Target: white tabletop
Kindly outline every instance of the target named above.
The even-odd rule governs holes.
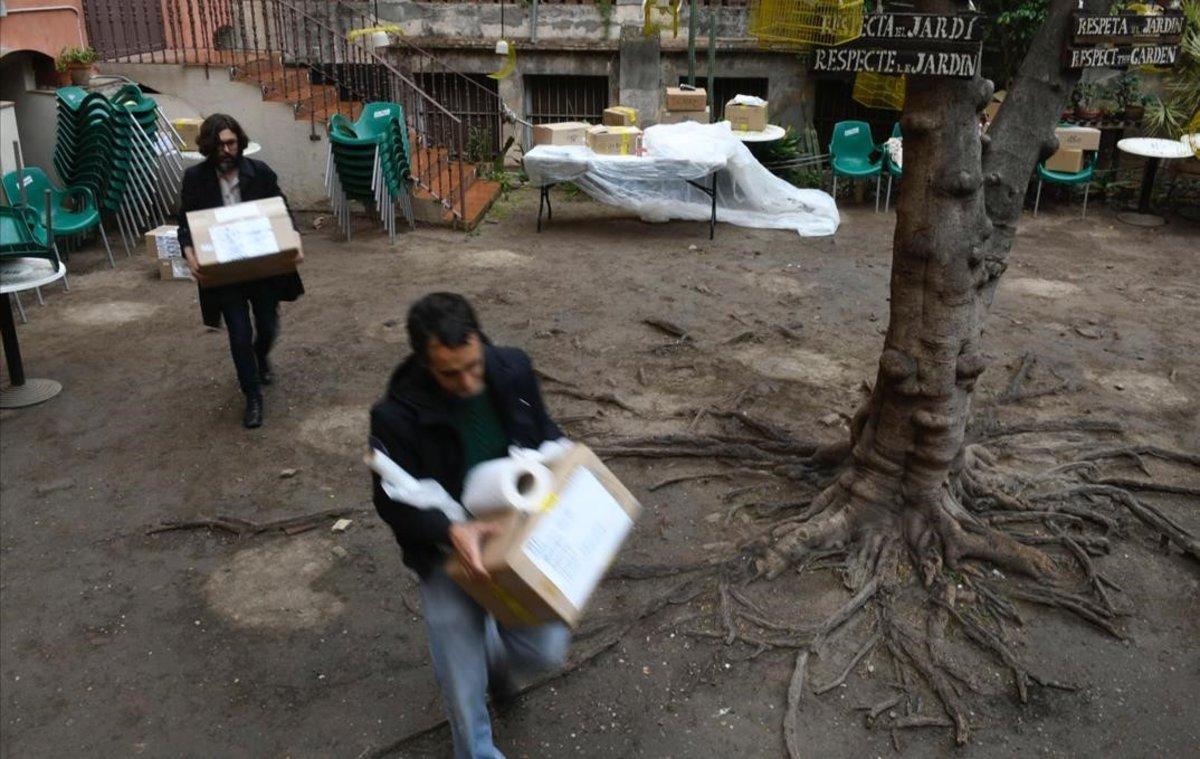
[[[65,266],[59,261],[56,271],[48,259],[29,257],[5,259],[0,264],[0,294],[4,294],[23,291],[47,285],[63,277],[66,272]]]
[[[1180,138],[1180,142],[1184,144],[1190,150],[1195,154],[1200,154],[1200,133],[1194,133],[1192,134],[1184,135]]]
[[[786,130],[780,126],[768,124],[763,131],[741,131],[733,130],[732,135],[743,142],[766,142],[775,141],[783,138],[786,134]]]
[[[1183,142],[1175,140],[1154,138],[1127,138],[1119,141],[1117,146],[1121,151],[1144,157],[1169,159],[1190,157],[1193,151]]]
[[[197,151],[181,151],[182,158],[192,164],[199,163],[204,160],[204,156]],[[249,141],[246,148],[241,155],[253,155],[261,150],[261,145],[253,141]]]

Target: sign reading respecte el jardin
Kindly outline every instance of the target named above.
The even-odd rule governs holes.
[[[1148,16],[1136,15],[1100,15],[1077,13],[1074,18],[1072,45],[1064,52],[1064,64],[1070,68],[1121,68],[1129,66],[1170,66],[1176,63],[1179,53],[1179,43],[1183,34],[1185,19],[1181,12],[1169,12],[1161,15]]]
[[[813,52],[812,70],[828,72],[851,72],[866,71],[885,74],[905,74],[973,78],[978,72],[980,51],[984,28],[982,14],[955,14],[951,15],[904,13],[867,14],[864,18],[861,38],[840,46],[816,48]]]

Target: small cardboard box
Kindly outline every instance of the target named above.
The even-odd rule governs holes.
[[[602,114],[602,123],[606,126],[638,126],[638,112],[636,108],[625,106],[614,106],[605,109]]]
[[[1078,126],[1069,126],[1067,127],[1058,127],[1055,132],[1059,142],[1060,149],[1079,150],[1099,150],[1101,133],[1098,128]]]
[[[699,111],[708,106],[708,97],[705,89],[701,88],[690,89],[685,86],[679,87],[668,87],[666,91],[665,108],[669,111]]]
[[[165,280],[193,280],[185,258],[181,257],[164,259],[158,261],[160,275],[160,279]]]
[[[555,485],[543,508],[535,514],[509,510],[488,518],[503,525],[503,531],[484,545],[482,560],[491,577],[489,583],[471,580],[456,557],[449,558],[446,571],[465,591],[507,627],[531,626],[559,620],[576,627],[589,598],[627,536],[641,509],[637,500],[588,447],[577,444],[551,467]]]
[[[641,149],[642,133],[639,128],[628,126],[611,127],[601,126],[594,126],[587,131],[587,139],[588,145],[596,154],[613,155],[627,155],[634,156],[639,154]]]
[[[301,253],[300,235],[294,228],[286,206],[281,196],[192,212],[187,214],[199,271],[205,277],[208,287],[255,280],[295,271],[297,259]]]
[[[145,233],[146,246],[151,258],[160,261],[183,256],[177,237],[178,229],[177,225],[161,225]]]
[[[725,105],[725,119],[731,122],[731,127],[734,131],[753,132],[761,132],[765,130],[768,122],[766,106],[747,105],[730,102]]]
[[[1070,149],[1064,150],[1061,149],[1045,161],[1045,168],[1050,171],[1055,171],[1069,173],[1076,173],[1082,170],[1083,166],[1083,151]]]
[[[582,146],[587,144],[586,136],[589,124],[581,122],[560,122],[562,123],[541,124],[533,127],[533,137],[534,145],[559,145]]]
[[[196,142],[203,119],[193,118],[180,118],[172,121],[172,125],[183,141],[186,149],[192,151],[199,150]]]
[[[677,124],[692,121],[705,124],[711,123],[711,114],[710,109],[706,107],[705,109],[697,111],[674,111],[664,110],[660,113],[659,124]]]

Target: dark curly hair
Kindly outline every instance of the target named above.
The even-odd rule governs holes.
[[[220,133],[227,129],[233,131],[237,137],[239,146],[239,155],[244,152],[249,142],[248,138],[240,125],[233,117],[226,114],[217,113],[209,116],[202,122],[196,142],[200,153],[207,159],[211,159],[218,155],[220,150]]]

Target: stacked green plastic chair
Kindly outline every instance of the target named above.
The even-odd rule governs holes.
[[[410,155],[406,125],[402,107],[395,103],[374,102],[365,104],[359,119],[353,123],[337,113],[328,121],[329,151],[327,162],[326,187],[336,215],[349,240],[351,231],[349,201],[357,201],[376,209],[393,242],[396,234],[395,205],[399,203],[410,226],[414,224],[410,193]]]
[[[75,87],[67,87],[57,90],[58,123],[53,165],[66,185],[86,187],[93,193],[102,214],[116,218],[127,253],[143,231],[165,222],[177,198],[182,176],[182,163],[178,151],[179,141],[165,121],[155,102],[133,84],[121,87],[109,96]]]

